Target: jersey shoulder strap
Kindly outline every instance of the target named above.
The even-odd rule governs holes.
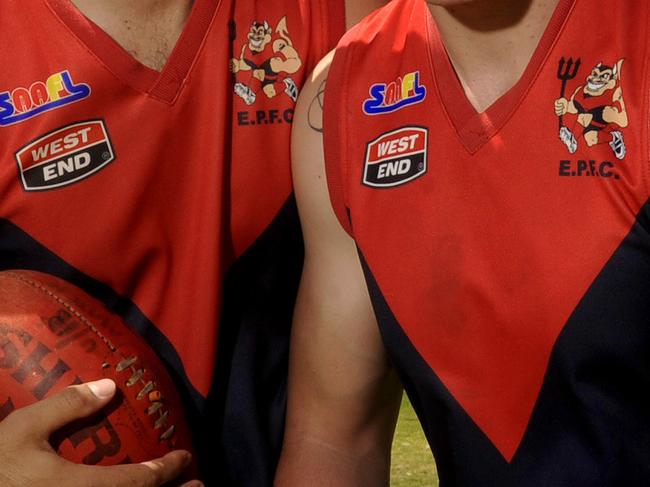
[[[350,165],[360,161],[351,160],[350,143],[359,138],[361,126],[380,126],[383,121],[381,115],[385,110],[390,83],[404,75],[405,60],[421,47],[426,48],[426,16],[422,14],[426,4],[417,0],[394,0],[367,17],[349,31],[338,44],[328,75],[324,101],[324,146],[326,173],[332,206],[343,228],[352,235],[353,231],[348,213],[350,207],[347,188],[350,183],[347,172]],[[426,49],[422,49],[421,55],[426,56]]]

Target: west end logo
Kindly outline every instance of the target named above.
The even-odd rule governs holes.
[[[76,123],[60,128],[33,141],[17,151],[15,155],[23,187],[27,191],[38,191],[54,189],[69,185],[86,178],[103,168],[116,158],[106,126],[102,120],[91,120]]]
[[[408,126],[383,134],[367,144],[365,163],[362,183],[367,186],[378,188],[388,188],[398,186],[418,178],[427,172],[428,131],[425,127]]]
[[[390,83],[379,83],[371,86],[369,92],[371,97],[363,102],[363,112],[370,115],[376,115],[388,113],[396,111],[407,106],[419,103],[425,99],[426,95],[426,87],[420,84],[420,71],[414,71],[407,74]]]
[[[8,126],[25,121],[40,114],[78,101],[88,97],[92,91],[87,84],[74,84],[69,72],[65,70],[58,73],[53,74],[44,81],[35,81],[29,88],[18,87],[10,91],[0,92],[0,126]]]

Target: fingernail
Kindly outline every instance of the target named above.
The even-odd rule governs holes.
[[[102,399],[112,396],[115,390],[115,384],[112,380],[108,379],[101,379],[101,380],[90,382],[86,384],[91,391],[97,398]]]

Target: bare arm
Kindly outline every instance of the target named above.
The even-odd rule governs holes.
[[[326,58],[319,66],[303,90],[297,106],[293,136],[293,169],[295,189],[302,222],[306,248],[305,264],[295,312],[290,362],[288,412],[283,451],[276,479],[276,487],[311,486],[388,486],[391,442],[401,397],[401,387],[393,370],[389,365],[371,306],[354,241],[342,229],[331,208],[325,177],[321,131],[322,121],[319,98],[330,59]]]

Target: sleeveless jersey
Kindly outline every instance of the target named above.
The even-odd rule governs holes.
[[[517,84],[483,113],[477,113],[465,96],[424,0],[395,0],[348,33],[340,43],[328,77],[324,130],[327,174],[332,204],[342,225],[355,239],[384,343],[417,412],[437,461],[442,486],[642,486],[650,479],[650,193],[648,150],[648,4],[634,1],[560,0],[530,63]]]
[[[301,261],[301,244],[292,202],[288,143],[294,103],[298,88],[317,60],[330,49],[344,29],[343,2],[296,0],[264,1],[196,0],[186,26],[164,69],[159,74],[139,63],[67,0],[6,0],[2,5],[0,71],[0,268],[34,269],[62,277],[92,294],[144,336],[170,368],[185,399],[188,416],[195,429],[197,449],[205,458],[208,484],[220,479],[222,485],[270,485],[281,441],[287,344],[291,309]],[[274,73],[283,85],[272,92],[251,84],[233,67],[256,24],[266,22],[268,38],[261,38],[268,60],[267,77]],[[237,435],[229,434],[222,423],[233,406],[232,423],[242,425]],[[242,102],[240,85],[250,85],[257,98],[248,105]],[[277,260],[256,268],[261,255]],[[38,370],[47,378],[47,355]]]

